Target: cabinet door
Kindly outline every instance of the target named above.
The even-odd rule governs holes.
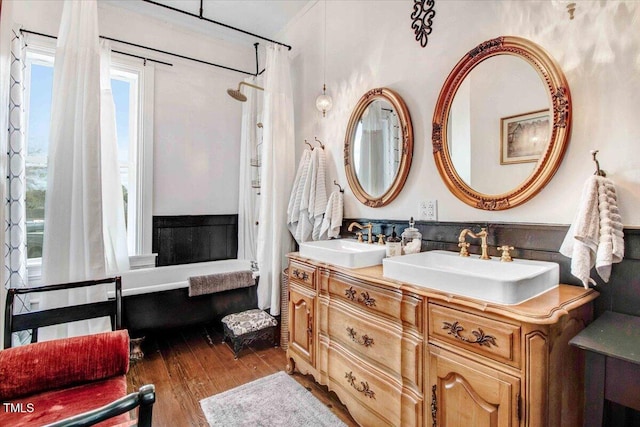
[[[430,345],[430,369],[428,390],[431,394],[431,415],[435,425],[439,427],[473,426],[478,427],[499,427],[515,426],[519,425],[518,406],[520,386],[520,381],[516,378],[442,350]]]
[[[308,362],[313,365],[314,361],[313,343],[314,333],[313,323],[314,319],[314,306],[315,296],[314,292],[295,286],[291,286],[289,293],[289,349],[294,351]]]

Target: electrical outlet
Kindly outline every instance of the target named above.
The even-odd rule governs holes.
[[[420,216],[421,220],[430,221],[437,221],[437,200],[433,199],[420,202]]]

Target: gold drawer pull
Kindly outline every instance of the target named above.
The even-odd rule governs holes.
[[[475,340],[471,340],[459,334],[465,328],[458,324],[460,323],[456,321],[452,323],[447,322],[443,322],[443,328],[441,329],[446,329],[448,334],[461,341],[472,344],[477,344],[481,346],[485,346],[489,347],[492,345],[497,346],[496,342],[495,337],[490,335],[486,335],[481,328],[478,327],[478,331],[474,330],[471,333],[475,336]]]
[[[360,381],[360,385],[356,385],[356,377],[352,374],[352,370],[351,372],[345,373],[345,377],[353,388],[357,391],[364,394],[367,397],[375,399],[375,392],[369,388],[368,382],[364,381]]]
[[[293,272],[294,277],[295,277],[304,281],[306,281],[309,277],[308,273],[303,271],[302,272],[296,269],[294,269]]]
[[[367,335],[366,334],[361,336],[362,337],[358,337],[357,333],[353,328],[349,327],[346,328],[350,339],[354,342],[363,346],[368,347],[372,346],[374,344],[374,340]]]
[[[362,303],[368,307],[376,307],[375,299],[370,296],[368,292],[361,292],[359,297],[357,298],[357,302]],[[356,301],[356,291],[353,287],[349,287],[351,288],[345,289],[345,297],[352,301]]]

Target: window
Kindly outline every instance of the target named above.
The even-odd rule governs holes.
[[[152,115],[142,116],[145,108],[152,109],[153,68],[134,61],[126,61],[114,55],[112,59],[111,83],[116,112],[116,122],[118,141],[118,154],[123,191],[129,255],[135,255],[150,252],[151,194]],[[41,262],[44,227],[44,204],[47,182],[47,157],[49,146],[49,137],[53,75],[54,50],[50,47],[44,47],[30,43],[27,49],[26,90],[27,129],[26,134],[26,197],[27,253],[30,279],[37,281]]]

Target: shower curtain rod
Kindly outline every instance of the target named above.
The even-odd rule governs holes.
[[[167,62],[156,60],[149,58],[141,56],[112,49],[112,52],[136,58],[141,59],[146,62],[147,61],[153,62],[169,66],[173,66],[173,64]],[[20,32],[23,33],[31,34],[54,39],[58,38],[55,36],[23,29],[20,29]]]
[[[258,35],[224,23],[207,18],[203,16],[203,1],[205,0],[200,0],[200,5],[199,14],[196,14],[170,6],[151,0],[143,0],[144,2],[165,8],[172,11],[180,13],[221,26],[225,28],[229,29],[254,37],[280,45],[286,47],[290,50],[293,48],[290,45]]]
[[[256,76],[262,73],[255,73],[242,70],[194,58],[183,55],[162,50],[142,45],[104,36],[98,36],[101,38],[107,40],[156,52],[204,64],[252,76]],[[114,52],[134,57],[137,57],[145,60],[163,64],[166,65],[173,66],[173,64],[138,56],[133,54],[112,50]],[[21,29],[21,32],[55,39],[58,37],[29,30]]]

